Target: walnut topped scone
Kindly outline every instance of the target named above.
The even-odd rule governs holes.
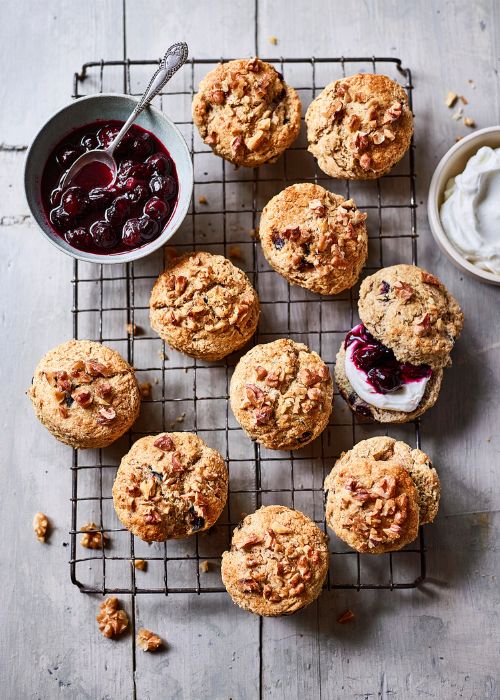
[[[331,177],[350,179],[374,179],[386,174],[403,156],[409,148],[413,131],[413,119],[405,89],[387,76],[375,74],[357,74],[329,83],[309,107],[306,116],[309,150],[317,160],[320,168]]]
[[[273,342],[256,346],[243,356],[236,367],[230,383],[230,398],[231,406],[237,420],[250,438],[270,449],[283,450],[293,450],[301,448],[316,438],[326,427],[332,410],[333,384],[328,368],[318,354],[310,350],[307,346],[288,339],[280,339]]]
[[[71,340],[54,348],[43,357],[36,368],[31,387],[28,392],[38,419],[57,439],[76,448],[99,448],[107,446],[120,437],[130,428],[137,418],[140,410],[140,394],[133,368],[115,351],[99,343],[86,340]]]
[[[237,165],[255,167],[275,160],[296,138],[300,132],[301,104],[296,91],[287,84],[273,66],[257,58],[230,61],[219,65],[204,77],[194,98],[192,108],[193,119],[205,143],[209,145],[216,154]]]
[[[186,537],[209,528],[216,522],[226,504],[228,478],[227,469],[223,457],[194,434],[186,433],[163,433],[142,438],[136,442],[122,460],[113,487],[113,497],[115,510],[122,524],[135,535],[145,541],[161,541]]]
[[[328,570],[329,556],[326,536],[315,523],[299,511],[292,510],[284,506],[273,505],[263,507],[247,517],[234,531],[230,550],[223,553],[221,573],[224,585],[234,602],[242,608],[262,616],[275,616],[293,613],[314,601],[320,593]]]
[[[362,441],[341,456],[325,480],[327,523],[341,539],[358,551],[376,554],[400,549],[417,537],[419,526],[433,521],[438,511],[440,492],[439,478],[427,455],[418,449],[411,449],[408,444],[383,436]]]
[[[358,309],[362,321],[347,334],[336,358],[335,375],[340,392],[353,411],[381,422],[403,423],[418,417],[434,404],[439,394],[444,367],[450,364],[450,352],[463,326],[463,315],[457,302],[435,276],[413,265],[396,265],[381,270],[366,278],[361,285]]]
[[[218,360],[244,346],[255,332],[259,318],[260,308],[258,297],[247,276],[225,257],[204,252],[193,252],[173,260],[171,265],[159,276],[153,288],[150,301],[150,318],[152,327],[169,345],[191,356],[210,361]]]
[[[302,183],[287,187],[267,203],[260,218],[259,235],[264,255],[272,267],[290,282],[321,294],[336,294],[355,285],[366,259],[368,250],[368,241],[365,223],[367,215],[359,211],[352,199],[347,200],[313,183]]]

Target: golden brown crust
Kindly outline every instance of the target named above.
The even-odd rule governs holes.
[[[255,332],[260,314],[260,307],[258,297],[246,275],[223,256],[202,252],[193,252],[173,260],[172,265],[159,276],[152,290],[150,302],[150,318],[152,327],[169,345],[191,356],[210,361],[219,360],[245,345]]]
[[[338,352],[334,371],[335,381],[341,395],[354,413],[381,423],[406,423],[414,420],[434,405],[438,398],[443,376],[443,369],[433,369],[432,374],[427,384],[420,403],[414,411],[406,412],[379,408],[364,401],[354,390],[347,377],[345,370],[345,360],[346,354],[343,342]]]
[[[358,210],[353,200],[346,200],[316,184],[300,183],[286,188],[270,200],[264,209],[260,220],[259,235],[264,254],[270,265],[290,282],[322,294],[336,294],[355,285],[366,259],[368,250],[368,241],[365,223],[366,215]]]
[[[419,524],[419,497],[415,484],[407,471],[395,461],[380,462],[371,457],[353,457],[348,460],[339,460],[325,480],[325,488],[327,492],[326,511],[327,525],[333,529],[337,536],[354,549],[360,552],[375,554],[399,550],[417,537]]]
[[[429,457],[421,450],[412,448],[402,441],[397,441],[393,438],[386,436],[378,436],[358,442],[349,452],[343,453],[335,465],[336,469],[342,466],[347,466],[361,458],[381,462],[393,462],[406,469],[414,482],[419,495],[420,525],[432,522],[436,516],[438,511],[440,498],[440,482],[437,472],[433,466]]]
[[[135,535],[145,541],[161,541],[186,537],[211,527],[221,514],[227,499],[228,475],[225,463],[221,455],[192,433],[162,433],[139,439],[122,459],[113,487],[113,499],[116,512],[123,525]]]
[[[365,279],[361,285],[358,306],[360,318],[366,327],[379,341],[392,350],[399,361],[417,364],[428,364],[435,369],[450,365],[450,353],[462,329],[463,323],[463,314],[457,302],[444,286],[435,276],[416,266],[401,264],[381,269]]]
[[[308,132],[309,151],[315,156],[321,169],[332,177],[350,179],[374,179],[386,174],[403,156],[409,148],[413,131],[413,118],[409,108],[407,95],[402,86],[384,75],[370,74],[357,74],[330,83],[311,104],[306,113],[306,121]]]
[[[283,506],[265,506],[250,515],[234,530],[230,551],[224,552],[222,559],[222,578],[228,592],[235,603],[244,609],[263,616],[275,616],[293,613],[309,604],[319,596],[328,570],[329,558],[327,537],[313,522],[302,513]]]
[[[254,58],[229,61],[219,65],[207,74],[200,83],[198,92],[193,99],[192,112],[194,121],[204,142],[209,145],[215,153],[236,165],[254,167],[273,161],[296,139],[300,131],[301,103],[296,91],[285,83],[281,75],[269,64]]]
[[[332,409],[333,383],[328,368],[319,356],[304,345],[288,339],[282,339],[254,347],[243,356],[237,365],[231,380],[230,389],[231,406],[236,418],[249,437],[271,449],[288,450],[299,449],[315,439],[326,428]]]
[[[98,448],[107,446],[123,435],[137,419],[140,409],[140,394],[133,369],[117,352],[99,343],[86,340],[70,340],[49,351],[40,361],[35,370],[32,385],[28,392],[38,419],[57,439],[76,448]]]

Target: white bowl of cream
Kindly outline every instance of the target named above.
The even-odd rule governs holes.
[[[431,230],[438,244],[455,265],[465,272],[484,282],[500,285],[500,125],[477,131],[464,138],[452,147],[440,161],[432,178],[428,198],[428,214]]]

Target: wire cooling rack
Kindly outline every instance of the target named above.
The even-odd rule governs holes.
[[[144,400],[140,419],[127,436],[105,450],[73,451],[70,579],[85,593],[200,593],[225,591],[220,578],[220,554],[229,546],[232,530],[242,517],[264,504],[279,503],[302,510],[325,529],[323,481],[341,452],[360,440],[387,432],[383,425],[356,420],[336,392],[331,422],[319,439],[302,450],[290,453],[270,451],[251,441],[242,433],[227,404],[230,375],[242,352],[217,363],[205,363],[187,357],[169,348],[149,329],[148,308],[150,289],[165,263],[163,252],[132,264],[105,266],[74,262],[73,291],[73,329],[75,338],[92,338],[117,349],[136,368],[138,381],[151,383],[151,396]],[[196,248],[226,255],[248,273],[260,297],[263,312],[253,344],[288,337],[310,345],[333,370],[335,355],[346,332],[357,322],[357,288],[333,297],[321,297],[289,284],[268,267],[255,236],[259,215],[266,202],[287,185],[310,180],[347,197],[354,197],[360,209],[368,212],[369,258],[363,276],[391,263],[417,263],[417,247],[414,144],[400,164],[380,180],[356,183],[333,180],[320,171],[308,153],[304,132],[277,163],[256,169],[238,169],[213,155],[200,139],[191,119],[190,104],[200,78],[222,59],[193,59],[173,79],[155,102],[178,124],[192,151],[195,177],[193,198],[188,216],[171,243],[179,253]],[[212,530],[181,541],[145,544],[122,528],[113,510],[111,489],[119,460],[137,437],[165,430],[192,430],[225,457],[231,477],[227,508]],[[351,551],[330,531],[331,563],[326,585],[328,589],[395,589],[416,587],[425,577],[425,557],[422,533],[412,546],[400,552],[374,557]],[[411,70],[402,67],[400,59],[379,57],[356,58],[267,58],[299,92],[304,109],[328,82],[357,71],[382,72],[404,84],[412,105]],[[102,92],[141,94],[156,61],[151,60],[87,62],[74,77],[74,97]],[[92,521],[109,537],[108,547],[90,551],[80,546],[80,527]],[[403,426],[391,426],[390,434],[420,447],[418,422]],[[139,558],[147,561],[147,572],[136,569],[132,563]]]

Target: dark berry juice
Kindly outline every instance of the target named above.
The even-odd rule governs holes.
[[[43,172],[41,192],[44,209],[54,231],[73,247],[97,254],[112,254],[125,252],[144,245],[158,237],[168,222],[174,210],[178,193],[178,179],[174,163],[164,145],[150,132],[136,125],[132,126],[115,151],[114,156],[118,166],[116,180],[112,182],[112,173],[104,164],[95,162],[83,168],[69,185],[61,189],[60,184],[63,177],[75,160],[86,151],[108,146],[125,122],[118,121],[99,121],[87,125],[72,132],[62,140],[50,155]]]

